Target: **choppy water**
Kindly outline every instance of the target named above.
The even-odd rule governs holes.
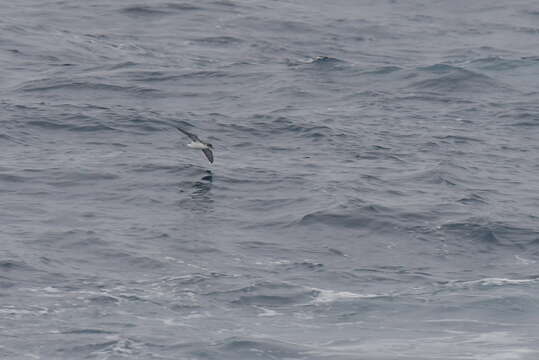
[[[0,152],[1,245],[0,252],[0,357],[4,359],[345,359],[538,359],[539,322],[539,7],[536,1],[258,1],[23,1],[2,1],[0,24]],[[216,162],[210,166],[199,151],[190,150],[173,125],[185,127],[214,143]]]

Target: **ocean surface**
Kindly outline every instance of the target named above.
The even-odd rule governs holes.
[[[255,359],[356,360],[539,360],[539,2],[532,0],[429,1],[425,0],[303,0],[184,0],[0,1],[0,359],[40,359],[243,360]],[[215,163],[210,165],[201,152],[187,148],[188,140],[174,126],[193,132],[215,146]]]

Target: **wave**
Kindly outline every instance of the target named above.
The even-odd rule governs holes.
[[[331,56],[317,56],[304,60],[287,60],[287,65],[291,67],[301,71],[310,70],[320,71],[333,70],[343,70],[349,68],[349,64],[345,61]]]
[[[424,91],[428,91],[448,93],[469,92],[478,91],[482,93],[486,92],[513,91],[509,86],[484,74],[463,68],[446,64],[436,64],[429,66],[416,68],[417,76],[424,77],[428,74],[435,75],[435,77],[413,82],[408,88]]]
[[[449,166],[443,165],[437,165],[424,169],[407,172],[405,172],[395,178],[402,182],[413,183],[420,182],[418,183],[438,185],[457,186],[467,184],[473,184],[473,181],[468,178],[458,177],[456,171],[450,171]]]
[[[539,114],[538,116],[539,107],[535,104],[515,104],[511,109],[498,112],[495,116],[500,119],[509,126],[522,127],[532,127],[539,126]]]
[[[25,262],[21,260],[11,259],[0,259],[0,269],[2,269],[3,273],[4,276],[9,274],[10,272],[25,271],[33,271],[38,270],[33,267]]]
[[[214,291],[204,294],[207,296],[227,299],[230,303],[238,305],[265,306],[288,306],[296,304],[307,304],[313,300],[316,296],[316,291],[312,289],[288,283],[280,282],[261,281],[250,285],[235,289],[219,291]]]
[[[482,70],[493,71],[509,71],[514,70],[518,68],[532,66],[537,66],[537,61],[532,57],[512,58],[505,58],[498,56],[489,56],[475,59],[469,62],[470,65],[474,67]]]
[[[162,16],[169,15],[170,13],[164,10],[162,10],[156,7],[139,5],[140,6],[130,6],[122,9],[121,11],[129,15],[140,16],[155,16],[157,15]]]
[[[305,215],[297,222],[293,225],[309,226],[318,225],[322,225],[340,228],[372,229],[371,230],[377,229],[383,232],[394,227],[394,223],[376,215],[368,211],[361,212],[361,209],[356,209],[356,211],[346,211],[343,209],[339,210],[327,210],[315,211]]]
[[[469,136],[457,135],[437,135],[439,136],[434,136],[432,137],[438,139],[455,144],[464,144],[477,142],[478,143],[484,143],[484,141],[480,139],[473,137]]]
[[[439,229],[448,237],[450,237],[460,242],[468,240],[477,241],[487,244],[499,246],[522,247],[531,246],[539,243],[539,231],[536,229],[519,226],[510,225],[500,221],[492,221],[488,219],[476,218],[469,218],[463,221],[447,223],[442,225]]]
[[[138,17],[155,17],[168,16],[177,14],[188,11],[188,12],[200,10],[204,10],[200,6],[185,2],[183,3],[165,3],[157,5],[137,5],[125,7],[119,11],[129,16]]]
[[[475,280],[457,280],[444,282],[440,282],[444,287],[460,289],[465,288],[469,288],[488,289],[497,287],[516,286],[526,286],[535,284],[539,283],[539,276],[522,279],[496,278],[486,278]]]
[[[70,131],[85,132],[112,131],[117,131],[117,129],[111,127],[103,124],[80,125],[61,123],[56,122],[52,121],[42,120],[33,120],[26,123],[31,126],[39,127],[47,129],[55,130],[59,130],[61,129]],[[80,118],[76,120],[81,120]]]
[[[251,116],[252,120],[246,125],[234,124],[221,124],[224,131],[242,132],[250,136],[264,137],[281,135],[285,136],[301,138],[316,141],[324,138],[328,138],[333,136],[335,132],[333,128],[324,124],[319,121],[312,120],[296,119],[291,117],[281,116],[276,116],[269,114],[255,114]],[[275,150],[290,150],[289,146],[279,148],[278,146]]]
[[[231,36],[212,36],[208,37],[204,37],[189,40],[194,43],[199,44],[210,46],[222,46],[235,45],[243,43],[243,40],[239,38]]]
[[[28,92],[47,92],[56,91],[60,92],[67,91],[94,91],[102,93],[105,92],[123,92],[137,95],[141,95],[147,96],[154,93],[158,93],[159,91],[153,88],[137,86],[126,86],[116,85],[98,82],[65,80],[47,79],[42,80],[37,80],[28,82],[18,87],[17,91]]]
[[[198,350],[208,358],[229,358],[230,354],[235,359],[251,359],[255,357],[261,359],[305,359],[309,348],[305,346],[288,342],[279,341],[269,338],[239,337],[232,337],[223,340],[216,344],[205,348],[205,350]],[[201,355],[198,351],[196,354]]]
[[[325,289],[312,288],[316,293],[316,297],[313,301],[313,304],[328,303],[343,301],[347,301],[359,299],[367,299],[384,297],[387,295],[371,294],[362,294],[346,291],[324,290]]]

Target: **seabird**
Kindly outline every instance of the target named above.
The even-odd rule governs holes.
[[[209,161],[211,163],[213,163],[213,155],[212,151],[213,147],[212,144],[201,141],[198,136],[182,129],[178,127],[175,128],[185,135],[186,135],[190,138],[192,142],[186,145],[189,147],[194,149],[198,149],[202,150],[202,151]]]

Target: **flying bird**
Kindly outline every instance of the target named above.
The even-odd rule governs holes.
[[[213,148],[212,144],[203,142],[204,141],[200,140],[198,136],[189,132],[178,127],[176,127],[177,130],[189,137],[192,142],[186,145],[189,147],[194,149],[198,149],[202,150],[202,151],[211,164],[212,163],[213,163],[214,158],[213,157],[213,151],[212,153]]]

